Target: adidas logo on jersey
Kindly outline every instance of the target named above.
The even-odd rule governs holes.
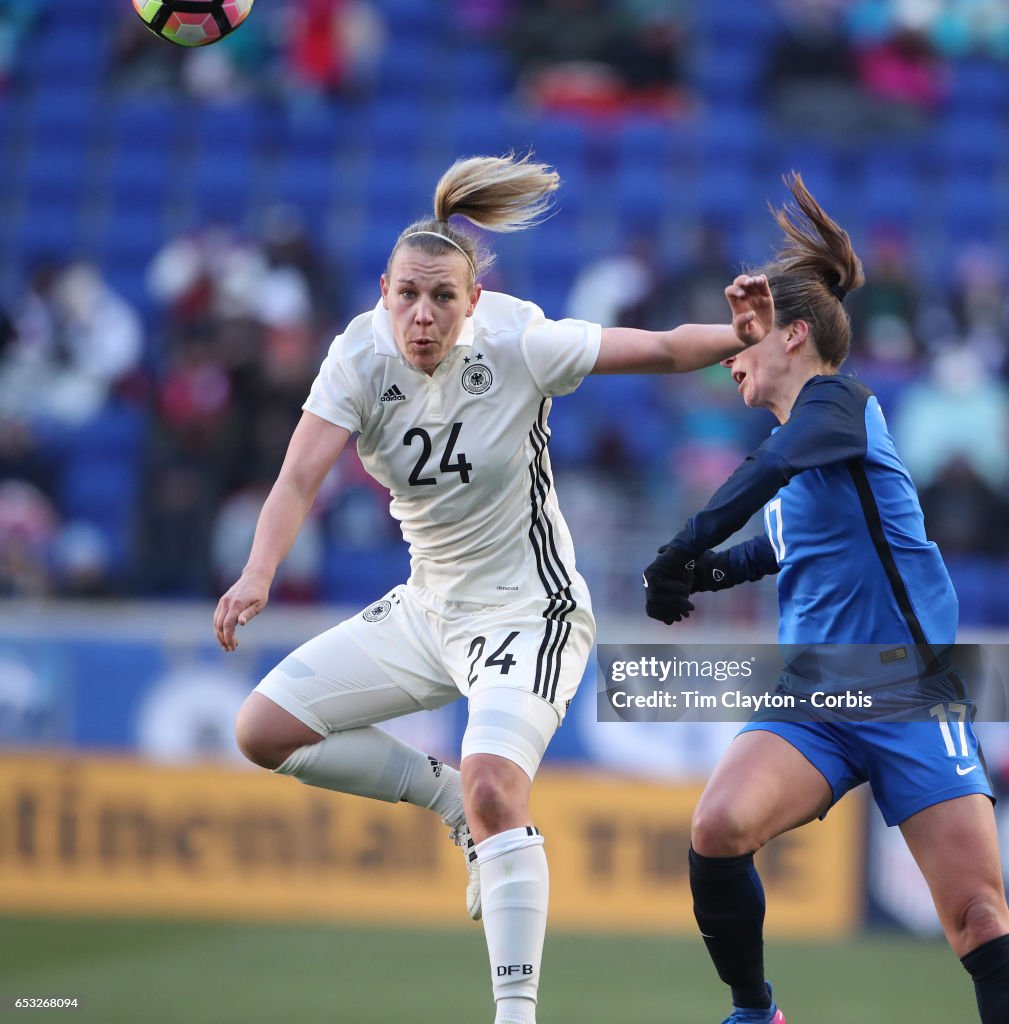
[[[383,394],[380,399],[381,403],[405,401],[407,396],[401,392],[397,385],[391,385]]]

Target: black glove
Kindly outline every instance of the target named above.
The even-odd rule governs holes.
[[[717,552],[708,549],[696,558],[691,593],[700,592],[713,592],[731,588],[734,584],[729,577],[729,560],[727,551]]]
[[[644,571],[643,576],[646,589],[646,611],[648,616],[670,625],[687,617],[694,607],[689,599],[694,579],[695,556],[683,550],[665,545],[659,549],[659,556]]]

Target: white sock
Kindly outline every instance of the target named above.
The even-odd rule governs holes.
[[[476,845],[476,849],[480,871],[484,927],[491,967],[493,991],[496,1003],[495,1024],[535,1024],[536,1003],[546,924],[549,884],[548,868],[541,835],[531,825],[499,833]]]
[[[329,734],[317,743],[298,748],[275,772],[290,775],[309,785],[390,802],[404,801],[433,810],[453,827],[463,819],[461,776],[456,769],[427,755],[374,726],[368,726]]]

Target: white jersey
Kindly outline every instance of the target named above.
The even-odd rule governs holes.
[[[547,450],[551,397],[572,392],[598,360],[601,327],[579,320],[549,321],[535,304],[485,290],[455,345],[431,376],[408,365],[393,340],[390,317],[380,302],[373,311],[359,316],[334,340],[303,409],[358,434],[357,448],[365,469],[391,492],[390,512],[399,522],[411,555],[411,583],[430,589],[447,600],[499,604],[521,598],[562,593],[574,580],[575,560],[569,531],[558,509]]]

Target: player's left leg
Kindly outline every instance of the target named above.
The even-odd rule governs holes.
[[[901,831],[930,888],[931,893],[950,946],[973,977],[982,1024],[1005,1024],[1009,1019],[1009,916],[1003,883],[995,818],[991,801],[985,794],[973,793],[929,806],[900,823]]]
[[[466,817],[474,837],[481,888],[484,927],[491,967],[497,1024],[534,1024],[547,915],[549,877],[543,838],[530,820],[529,803],[532,781],[548,743],[561,719],[551,704],[537,696],[507,687],[490,687],[471,692],[469,725],[463,738],[462,780]]]
[[[594,623],[584,583],[578,577],[565,595],[487,608],[476,613],[464,608],[445,608],[443,644],[450,673],[469,698],[469,722],[463,739],[461,768],[466,817],[475,839],[482,894],[484,928],[489,954],[497,1024],[534,1024],[547,915],[549,878],[543,837],[529,819],[530,788],[543,756],[582,677],[594,636]]]
[[[851,785],[851,775],[829,729],[819,724],[769,723],[759,727],[755,722],[734,739],[707,783],[692,820],[689,878],[697,924],[720,979],[731,989],[733,1012],[725,1023],[784,1022],[784,1016],[774,1003],[764,972],[763,931],[765,908],[764,891],[754,863],[754,853],[774,837],[819,817]]]

